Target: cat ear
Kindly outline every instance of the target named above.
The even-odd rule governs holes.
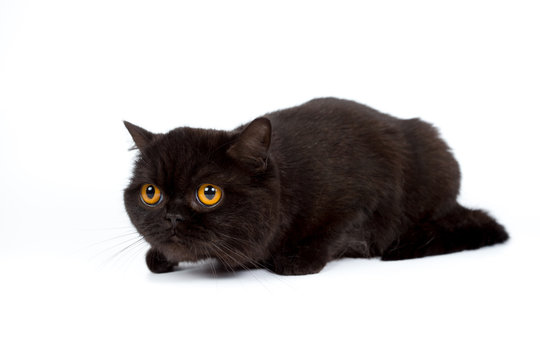
[[[141,149],[150,143],[153,139],[155,135],[152,133],[142,128],[132,124],[124,120],[124,124],[132,137],[135,143],[135,147]]]
[[[272,130],[270,121],[266,118],[262,117],[254,120],[239,134],[236,140],[227,151],[227,154],[231,157],[239,161],[251,169],[257,172],[261,172],[266,169],[267,163],[268,150],[271,142],[271,134]]]

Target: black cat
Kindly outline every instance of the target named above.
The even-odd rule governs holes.
[[[508,237],[504,228],[484,211],[467,209],[455,202],[461,184],[458,164],[434,127],[418,119],[400,120],[355,102],[330,98],[314,99],[302,105],[268,114],[232,131],[178,128],[166,134],[154,134],[127,122],[125,124],[140,152],[131,182],[124,195],[126,209],[133,224],[151,246],[146,258],[149,269],[157,273],[171,271],[180,262],[215,258],[229,269],[250,268],[266,268],[278,274],[307,274],[319,272],[329,261],[343,257],[380,257],[384,260],[399,260],[454,252],[504,242]]]

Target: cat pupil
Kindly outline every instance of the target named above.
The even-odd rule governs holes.
[[[204,189],[204,193],[205,197],[209,200],[211,200],[215,197],[216,189],[212,187],[207,187]]]
[[[153,198],[155,194],[155,190],[153,186],[149,186],[146,190],[146,195],[147,195],[149,199],[152,199]]]

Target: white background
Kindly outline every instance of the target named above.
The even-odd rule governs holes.
[[[212,358],[439,359],[539,359],[539,195],[538,136],[540,81],[539,14],[534,1],[371,2],[223,1],[0,1],[0,359]],[[420,117],[436,125],[455,152],[463,170],[462,204],[489,209],[511,232],[509,244],[465,253],[392,263],[361,259],[332,262],[318,275],[282,278],[264,271],[214,275],[207,265],[194,266],[178,273],[151,275],[144,264],[145,243],[139,241],[123,209],[122,190],[129,180],[134,152],[127,151],[132,142],[121,121],[127,120],[156,132],[187,126],[231,129],[268,111],[295,105],[319,96],[336,96],[356,100],[401,118]]]

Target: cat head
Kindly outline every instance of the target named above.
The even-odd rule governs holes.
[[[170,262],[193,261],[214,258],[231,267],[248,266],[268,256],[268,244],[277,226],[279,194],[279,181],[275,167],[269,156],[269,149],[271,142],[271,121],[260,117],[243,128],[232,132],[183,127],[175,129],[165,134],[155,134],[127,122],[125,124],[139,151],[130,183],[124,193],[125,208],[134,226],[150,245],[161,252]]]

